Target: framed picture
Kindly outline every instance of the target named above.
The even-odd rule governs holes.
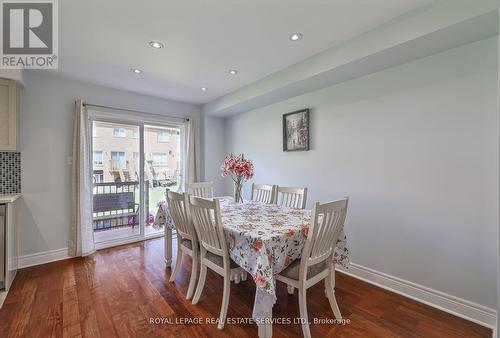
[[[305,151],[309,150],[309,108],[289,113],[283,115],[283,151]]]

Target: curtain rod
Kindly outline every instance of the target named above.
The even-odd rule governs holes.
[[[130,112],[144,114],[153,115],[159,117],[175,118],[184,121],[188,121],[191,119],[182,117],[168,115],[164,115],[160,114],[141,111],[124,108],[120,108],[111,106],[100,105],[96,104],[83,102],[82,105],[86,107],[91,107],[118,110]]]

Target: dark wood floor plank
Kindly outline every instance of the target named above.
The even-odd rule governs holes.
[[[30,279],[23,283],[25,284],[18,286],[22,288],[21,297],[22,297],[15,312],[16,313],[11,323],[10,328],[8,335],[10,337],[22,337],[30,321],[31,314],[31,310],[33,307],[33,303],[35,299],[37,291],[37,285],[36,280]],[[43,316],[45,314],[38,314]],[[34,317],[37,315],[35,313]]]
[[[181,319],[218,318],[222,299],[222,277],[209,270],[204,291],[198,304],[194,305],[185,298],[191,270],[191,259],[185,256],[175,282],[169,282],[171,269],[165,267],[163,256],[163,238],[101,250],[89,257],[72,259],[20,270],[0,312],[0,337],[142,337],[184,337],[188,338],[207,337],[257,337],[257,327],[253,324],[232,325],[228,323],[221,332],[214,323],[201,325],[180,321]],[[374,286],[341,273],[337,273],[336,295],[343,317],[350,320],[350,324],[344,325],[319,324],[311,325],[312,337],[406,337],[439,337],[476,338],[491,337],[491,330],[383,289]],[[237,285],[232,283],[228,314],[228,318],[238,318],[251,317],[256,287],[250,278]],[[308,308],[309,320],[334,318],[324,292],[324,285],[320,283],[308,290]],[[273,310],[273,318],[299,318],[298,294],[289,295],[284,284],[277,283],[277,302]],[[302,337],[301,327],[297,322],[289,325],[273,325],[273,337]],[[165,322],[159,323],[150,322],[159,319]]]

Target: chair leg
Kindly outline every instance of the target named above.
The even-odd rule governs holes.
[[[334,282],[332,282],[332,278],[334,278],[331,273],[330,273],[325,280],[325,290],[327,294],[327,297],[329,301],[332,311],[336,319],[340,320],[341,319],[342,319],[340,310],[337,303],[333,286]]]
[[[335,275],[336,271],[335,269],[335,265],[332,266],[330,277],[331,275],[331,281],[332,289],[334,290],[336,286],[336,282]]]
[[[203,261],[203,256],[200,258],[201,262],[200,276],[199,278],[197,287],[192,302],[192,304],[197,304],[200,298],[205,282],[207,270],[207,268]]]
[[[241,276],[239,272],[237,273],[235,273],[234,276],[234,282],[235,284],[239,284],[240,282],[240,280]]]
[[[308,320],[307,307],[306,289],[305,286],[303,287],[299,287],[299,306],[300,314],[302,322],[302,329],[304,338],[311,338],[311,337]]]
[[[228,305],[230,293],[230,287],[231,283],[230,278],[230,274],[231,273],[227,272],[224,278],[224,282],[223,297],[222,301],[220,314],[218,326],[218,329],[221,330],[225,327],[224,326],[227,314]]]
[[[199,256],[197,252],[193,251],[192,264],[192,269],[187,293],[186,298],[188,300],[192,298],[195,288],[197,273]]]
[[[174,281],[180,267],[180,266],[182,259],[182,251],[180,247],[180,241],[178,241],[177,246],[177,252],[175,266],[170,278],[169,281],[172,282]]]

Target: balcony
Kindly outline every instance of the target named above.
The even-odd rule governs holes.
[[[131,181],[129,182],[117,182],[95,183],[93,189],[93,226],[95,243],[113,239],[129,237],[140,234],[139,219],[140,215],[139,194],[139,181]],[[146,213],[145,234],[156,232],[161,229],[153,229],[154,214],[157,210],[149,210],[149,187],[146,196]]]
[[[126,181],[124,182],[116,182],[94,183],[93,190],[93,221],[94,239],[95,243],[135,236],[140,234],[140,197],[139,181]],[[168,184],[162,184],[146,181],[145,188],[145,216],[144,229],[145,235],[157,233],[162,231],[162,226],[158,227],[153,224],[157,209],[157,203],[164,198],[165,186],[169,186],[174,189],[178,189],[178,181],[169,181]]]

